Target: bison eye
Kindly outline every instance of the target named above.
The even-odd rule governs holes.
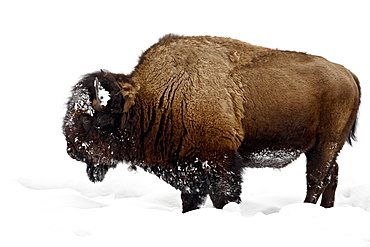
[[[89,131],[91,128],[91,121],[88,116],[83,116],[81,120],[82,120],[82,124],[85,131]]]
[[[90,119],[84,118],[83,121],[84,124],[88,124],[92,122],[91,121]]]

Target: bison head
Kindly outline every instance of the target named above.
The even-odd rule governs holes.
[[[109,168],[116,167],[117,163],[122,160],[122,148],[124,144],[121,128],[122,117],[134,103],[134,91],[126,76],[121,74],[114,74],[103,71],[85,75],[72,89],[72,95],[67,104],[67,111],[64,119],[63,130],[67,143],[67,152],[72,158],[87,163],[87,172],[89,179],[93,182],[102,181]]]

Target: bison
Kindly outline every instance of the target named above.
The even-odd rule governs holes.
[[[215,208],[221,208],[229,202],[240,203],[242,176],[243,169],[247,167],[261,167],[282,168],[304,153],[307,159],[307,191],[305,202],[316,203],[322,195],[321,206],[333,207],[338,178],[338,166],[336,159],[345,142],[354,140],[357,117],[360,101],[360,88],[358,78],[346,68],[320,57],[297,52],[284,51],[256,46],[230,38],[203,36],[188,37],[170,34],[165,36],[143,53],[135,69],[128,75],[111,73],[104,70],[85,75],[72,90],[63,124],[63,130],[67,143],[67,152],[72,158],[86,163],[88,177],[93,182],[102,181],[107,171],[121,162],[128,162],[135,170],[137,166],[155,175],[181,191],[183,213],[199,208],[209,194]]]

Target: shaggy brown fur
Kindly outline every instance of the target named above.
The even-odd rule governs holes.
[[[93,182],[102,181],[107,170],[122,161],[129,162],[155,174],[182,192],[183,212],[198,208],[208,193],[217,209],[229,202],[240,202],[240,198],[243,167],[265,167],[282,168],[304,152],[307,158],[307,195],[305,201],[315,203],[322,194],[321,206],[333,207],[338,171],[336,157],[346,141],[354,137],[357,113],[360,101],[360,90],[358,78],[344,67],[330,62],[321,57],[294,52],[276,50],[255,46],[233,39],[207,36],[191,37],[168,35],[143,53],[136,68],[130,75],[114,74],[104,71],[86,75],[73,89],[63,127],[68,146],[67,150],[71,157],[86,162],[89,177]],[[96,78],[110,94],[110,101],[102,108],[97,104],[94,82]]]

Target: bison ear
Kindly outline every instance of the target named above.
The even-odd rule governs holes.
[[[127,113],[130,108],[135,104],[135,98],[137,93],[137,89],[132,85],[129,83],[124,83],[120,84],[120,91],[123,96],[125,101],[123,109],[124,114],[125,113]]]

